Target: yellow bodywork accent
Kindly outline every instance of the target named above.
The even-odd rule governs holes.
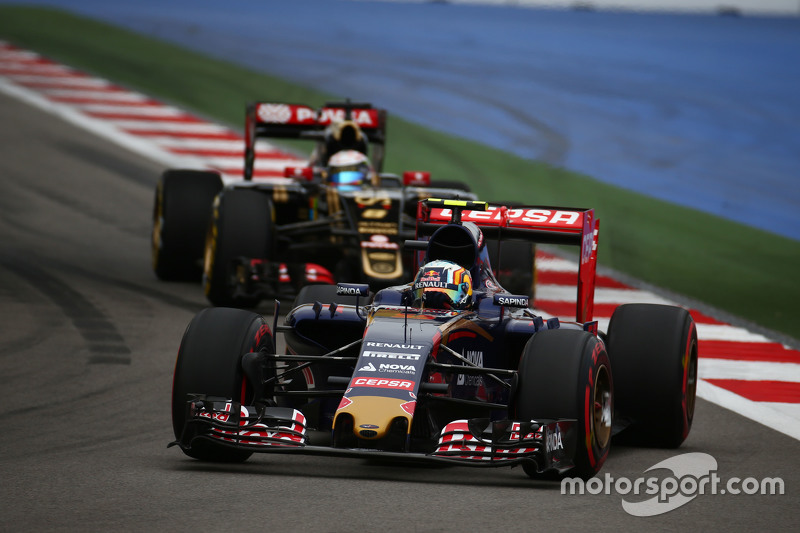
[[[163,181],[159,180],[157,187],[156,211],[154,215],[153,226],[151,240],[151,254],[152,266],[155,270],[158,266],[158,258],[159,252],[162,246],[161,240],[161,236],[163,229],[163,202]]]
[[[357,396],[349,398],[352,402],[345,407],[337,410],[334,421],[334,428],[340,415],[344,413],[350,414],[353,418],[354,424],[353,429],[357,438],[366,439],[359,432],[364,428],[360,428],[361,425],[378,426],[366,428],[377,433],[370,439],[379,439],[384,437],[393,420],[399,417],[407,418],[409,431],[411,427],[412,417],[400,406],[412,400],[404,400],[395,398],[376,396]]]
[[[278,203],[287,203],[289,200],[289,196],[288,189],[284,186],[278,185],[273,188],[273,202]]]
[[[334,187],[327,187],[326,191],[328,210],[329,215],[334,215],[340,211],[341,209],[338,190]]]
[[[362,249],[362,266],[365,273],[369,276],[379,279],[394,279],[399,278],[402,274],[402,263],[400,254],[396,251],[386,252],[378,252],[365,249]]]
[[[471,210],[482,211],[488,210],[488,202],[481,201],[458,200],[429,198],[425,201],[429,207],[440,207],[444,208],[451,207],[463,207]]]
[[[207,297],[211,290],[211,279],[213,274],[214,264],[214,258],[217,244],[219,215],[220,195],[215,197],[212,206],[212,222],[207,233],[204,251],[204,262],[203,266],[204,274],[203,279],[204,293]]]

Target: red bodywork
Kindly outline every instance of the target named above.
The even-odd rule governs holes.
[[[592,209],[568,208],[556,208],[544,206],[526,206],[509,208],[505,206],[490,205],[486,211],[464,210],[461,214],[461,221],[474,223],[485,232],[491,232],[501,239],[505,237],[543,243],[576,245],[581,247],[577,287],[576,321],[582,323],[591,321],[593,314],[599,228],[599,220]],[[451,220],[452,210],[448,208],[429,206],[425,201],[418,204],[417,223],[447,224]]]

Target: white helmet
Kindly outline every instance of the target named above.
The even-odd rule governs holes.
[[[369,160],[365,154],[355,150],[343,150],[332,155],[329,160],[326,177],[326,182],[341,189],[358,189],[365,185],[370,183],[371,173],[371,166]]]

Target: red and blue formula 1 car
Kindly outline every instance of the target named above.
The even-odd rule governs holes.
[[[629,304],[618,307],[604,333],[592,318],[599,223],[591,209],[489,206],[483,202],[428,199],[419,205],[415,239],[405,243],[419,268],[413,282],[370,293],[368,285],[305,286],[282,324],[269,326],[264,316],[238,309],[212,308],[197,313],[182,338],[175,368],[172,408],[175,442],[189,457],[210,461],[243,461],[255,452],[295,453],[430,461],[485,467],[520,465],[533,478],[592,477],[603,467],[614,434],[648,446],[678,447],[687,437],[693,418],[697,372],[697,338],[695,324],[685,308],[647,304]],[[493,276],[486,238],[504,242],[516,239],[581,247],[575,321],[542,318],[530,305],[529,296],[508,293]],[[283,334],[286,349],[277,354],[275,338]]]

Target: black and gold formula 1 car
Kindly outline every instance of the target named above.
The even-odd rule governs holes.
[[[281,325],[276,312],[272,327],[262,315],[240,309],[208,308],[192,319],[181,341],[175,368],[172,404],[174,443],[192,458],[209,461],[244,461],[254,452],[291,453],[438,462],[480,467],[521,466],[533,478],[593,477],[602,468],[615,434],[647,446],[677,447],[685,440],[692,424],[697,376],[697,338],[695,324],[684,308],[649,304],[626,304],[617,308],[605,332],[592,320],[598,224],[592,209],[490,206],[482,202],[427,199],[419,204],[415,238],[404,243],[419,269],[412,283],[383,288],[372,295],[368,284],[344,284],[304,287]],[[520,240],[579,246],[580,254],[575,321],[541,317],[530,305],[529,296],[509,293],[494,276],[486,240],[491,237],[501,243]],[[283,335],[286,350],[276,350],[276,335]]]
[[[207,298],[215,306],[252,307],[266,297],[294,297],[302,286],[344,280],[366,283],[376,289],[405,282],[412,276],[410,260],[402,260],[401,247],[405,240],[414,237],[417,201],[429,197],[475,200],[469,186],[461,181],[432,181],[429,172],[406,171],[402,176],[382,172],[386,137],[387,112],[366,103],[330,102],[320,109],[294,104],[263,102],[249,104],[246,115],[243,179],[230,179],[215,171],[191,170],[167,170],[157,184],[153,214],[152,255],[154,272],[162,280],[202,279]],[[286,166],[281,176],[259,174],[255,167],[257,139],[311,140],[314,147],[307,164]],[[532,295],[534,249],[528,246],[523,249],[510,251],[497,276],[508,284],[516,283]],[[359,155],[366,161],[365,177],[345,183],[335,179],[341,169],[351,179],[360,172],[357,162]],[[334,167],[336,157],[344,156],[344,163]]]

